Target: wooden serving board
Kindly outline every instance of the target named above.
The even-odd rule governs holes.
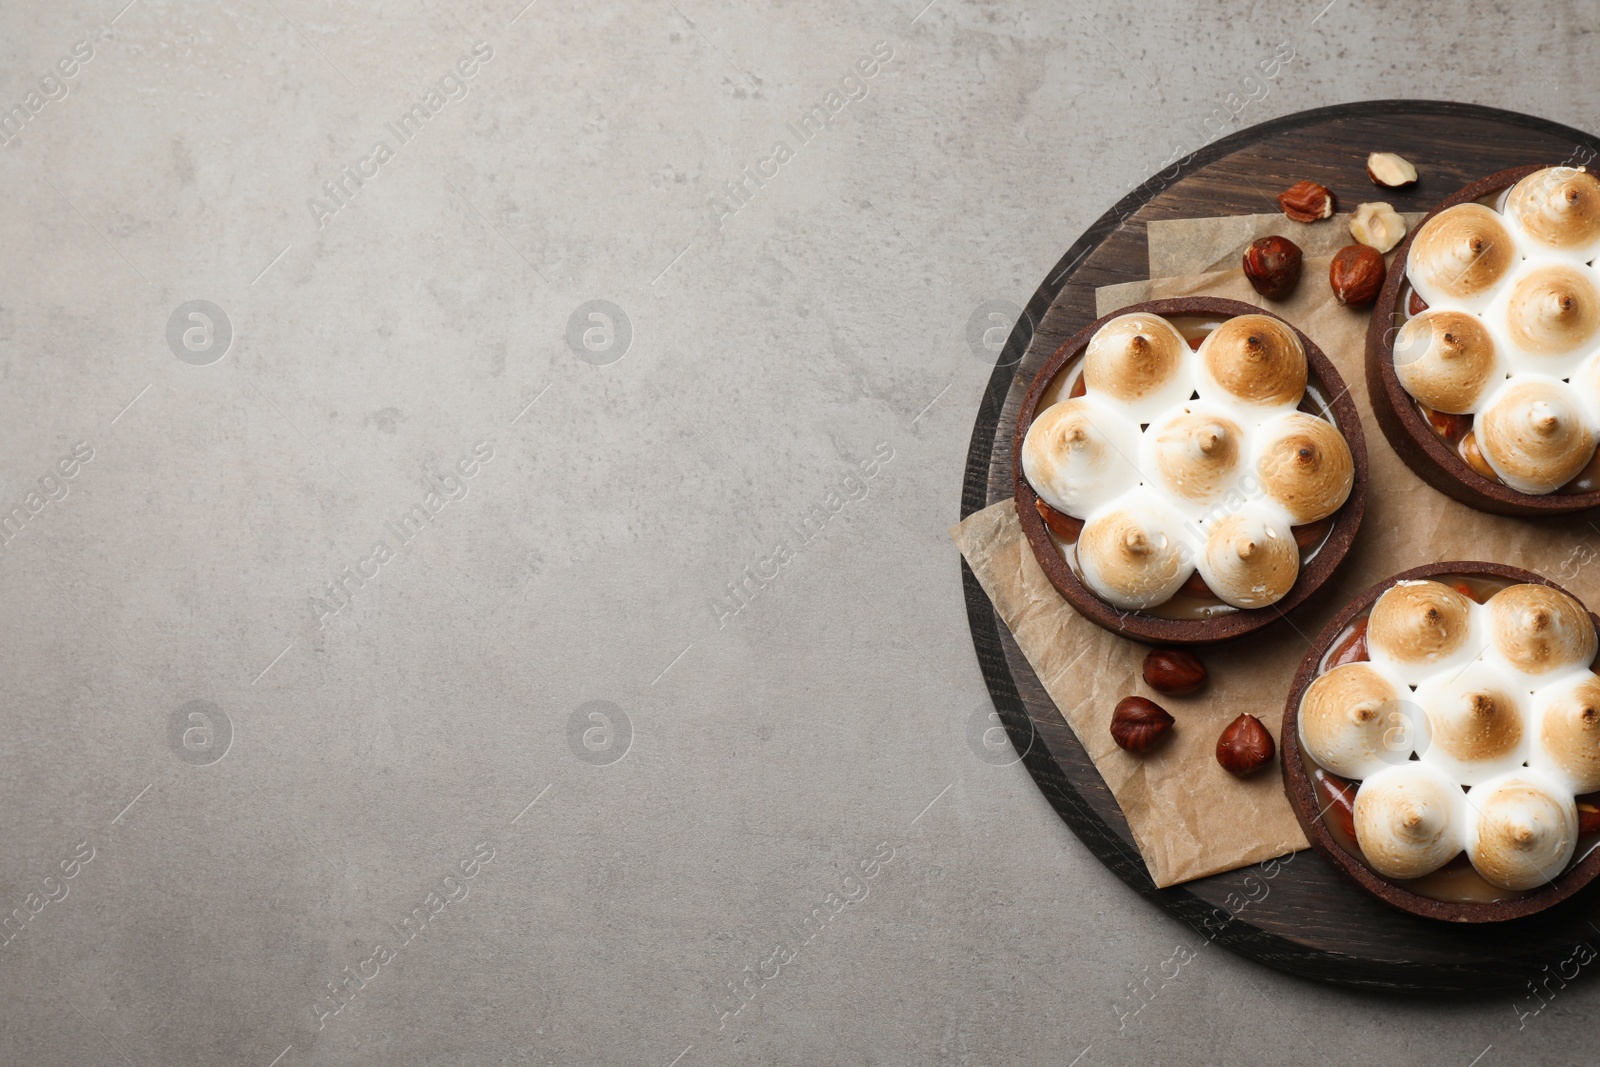
[[[965,595],[976,651],[997,711],[1042,792],[1097,857],[1134,889],[1211,940],[1253,960],[1302,976],[1375,989],[1432,992],[1502,989],[1516,992],[1556,971],[1582,941],[1600,948],[1600,885],[1534,917],[1488,926],[1456,925],[1409,916],[1364,893],[1309,850],[1281,860],[1161,890],[1152,884],[1116,802],[964,562]],[[1036,292],[1003,349],[983,399],[972,436],[963,486],[962,517],[1013,494],[1011,444],[1019,403],[1038,369],[1063,341],[1095,318],[1096,288],[1148,277],[1146,226],[1151,220],[1261,213],[1276,210],[1273,195],[1301,179],[1329,186],[1343,205],[1382,198],[1403,211],[1423,211],[1475,178],[1521,164],[1562,162],[1600,152],[1600,139],[1530,116],[1474,106],[1427,101],[1377,101],[1301,112],[1221,139],[1128,195],[1075,242]],[[1366,179],[1361,161],[1373,150],[1395,151],[1425,166],[1423,179],[1410,190],[1378,190]],[[1381,434],[1371,433],[1369,448],[1388,448]]]

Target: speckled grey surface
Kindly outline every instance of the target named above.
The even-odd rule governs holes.
[[[0,500],[19,505],[0,551],[0,667],[7,692],[0,742],[0,913],[13,916],[0,957],[0,1064],[639,1064],[1574,1063],[1592,1060],[1593,982],[1532,999],[1408,1003],[1356,996],[1285,977],[1201,944],[1104,871],[1049,808],[1021,766],[985,759],[968,723],[987,698],[970,646],[949,525],[986,366],[967,344],[968,319],[988,300],[1022,304],[1073,238],[1241,91],[1241,71],[1291,41],[1296,57],[1235,124],[1362,97],[1436,96],[1511,108],[1591,127],[1594,6],[1135,3],[1103,7],[960,2],[785,4],[403,2],[340,6],[298,0],[174,4],[113,1],[0,8],[0,131]]]

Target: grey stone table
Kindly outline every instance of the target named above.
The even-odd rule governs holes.
[[[1287,978],[1210,948],[1134,894],[1089,856],[991,731],[947,527],[995,333],[1082,229],[1176,152],[1276,115],[1351,99],[1431,96],[1509,107],[1593,131],[1592,5],[1190,5],[530,3],[109,2],[0,8],[0,604],[0,1064],[791,1064],[1395,1062],[1456,1065],[1590,1062],[1595,984],[1554,980],[1522,999],[1383,1001]],[[1292,57],[1268,83],[1243,74],[1287,46]]]

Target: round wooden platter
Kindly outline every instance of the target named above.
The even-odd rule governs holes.
[[[1095,318],[1096,288],[1148,277],[1146,225],[1153,220],[1272,212],[1275,193],[1304,178],[1328,185],[1346,210],[1365,200],[1386,199],[1402,211],[1424,211],[1475,179],[1510,167],[1570,160],[1576,152],[1600,153],[1600,141],[1573,129],[1524,115],[1468,105],[1422,101],[1373,101],[1297,113],[1219,140],[1128,194],[1074,243],[1035,293],[1004,347],[983,398],[971,440],[963,487],[961,517],[1014,495],[1011,443],[1021,401],[1036,372],[1063,341]],[[1582,940],[1600,947],[1600,894],[1596,886],[1539,915],[1494,925],[1459,925],[1410,916],[1363,892],[1308,849],[1287,861],[1217,875],[1164,890],[1154,887],[1117,804],[964,562],[964,589],[976,652],[997,712],[1044,795],[1098,858],[1134,889],[1211,940],[1247,957],[1296,975],[1360,987],[1417,993],[1525,989],[1526,983],[1569,958]],[[1409,190],[1379,190],[1365,178],[1363,160],[1374,150],[1396,151],[1419,165],[1423,178]],[[1388,447],[1380,435],[1370,435],[1371,448]]]

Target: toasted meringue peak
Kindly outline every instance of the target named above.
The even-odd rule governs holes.
[[[1368,863],[1383,876],[1405,879],[1420,877],[1438,869],[1462,850],[1467,830],[1462,790],[1439,771],[1413,761],[1380,769],[1362,782],[1354,804],[1355,837]]]
[[[1407,275],[1423,299],[1430,305],[1456,302],[1474,310],[1481,307],[1492,290],[1507,276],[1518,256],[1512,236],[1493,209],[1470,202],[1444,210],[1427,222],[1414,237],[1407,259]]]
[[[1522,178],[1512,189],[1505,204],[1505,212],[1529,239],[1545,248],[1578,254],[1592,254],[1600,243],[1600,180],[1580,168],[1549,167]]]
[[[1600,791],[1600,677],[1587,670],[1565,681],[1554,683],[1539,690],[1533,699],[1538,726],[1529,765],[1547,774],[1558,784],[1577,794]]]
[[[1261,429],[1257,473],[1267,493],[1287,510],[1292,522],[1297,525],[1317,521],[1330,515],[1346,502],[1353,486],[1354,464],[1349,445],[1339,430],[1326,420],[1297,410],[1270,420]]]
[[[1372,661],[1392,668],[1407,685],[1416,685],[1437,670],[1461,666],[1475,658],[1479,647],[1472,616],[1472,602],[1456,590],[1435,581],[1401,581],[1384,591],[1375,602],[1368,619],[1368,644]]]
[[[1291,589],[1299,573],[1299,549],[1288,522],[1272,508],[1252,505],[1208,523],[1208,537],[1197,568],[1210,589],[1227,604],[1241,608],[1263,607],[1278,601]]]
[[[1471,818],[1466,849],[1475,870],[1495,886],[1518,891],[1538,888],[1552,881],[1566,866],[1575,851],[1578,830],[1575,802],[1536,772],[1521,769],[1475,786],[1465,796]]]
[[[1128,404],[1139,419],[1186,399],[1192,390],[1189,361],[1190,347],[1181,334],[1165,319],[1154,314],[1134,313],[1115,317],[1099,329],[1090,340],[1084,355],[1084,378],[1088,391]]]
[[[1440,672],[1419,686],[1414,697],[1428,721],[1428,742],[1418,750],[1422,761],[1438,768],[1457,782],[1472,785],[1522,765],[1531,741],[1527,718],[1525,689],[1520,691],[1507,670],[1479,661],[1458,672]]]
[[[1508,486],[1525,494],[1550,494],[1575,476],[1592,458],[1595,448],[1595,434],[1578,393],[1569,383],[1540,375],[1519,375],[1495,391],[1474,424],[1478,446],[1491,467]]]
[[[1261,405],[1297,404],[1303,396],[1308,374],[1304,349],[1295,331],[1282,321],[1266,315],[1246,314],[1225,321],[1208,335],[1198,351],[1203,370],[1203,384],[1213,386],[1226,396]]]
[[[1153,607],[1171,598],[1192,572],[1191,551],[1185,539],[1183,517],[1153,494],[1141,491],[1130,496],[1130,501],[1094,513],[1086,522],[1077,542],[1076,552],[1083,580],[1092,592],[1111,605],[1126,611]]]
[[[1455,414],[1474,411],[1498,365],[1493,335],[1479,318],[1467,312],[1430,309],[1408,320],[1400,329],[1394,348],[1395,369],[1400,382],[1410,395],[1435,410]]]
[[[1023,473],[1030,485],[1052,508],[1080,519],[1140,481],[1134,462],[1139,445],[1139,431],[1129,418],[1108,404],[1086,395],[1055,404],[1038,414],[1025,435],[1022,451]]]
[[[1349,779],[1363,779],[1383,768],[1405,762],[1418,744],[1418,732],[1426,727],[1410,699],[1410,691],[1367,661],[1342,664],[1316,678],[1304,692],[1298,714],[1299,735],[1307,752],[1321,767]]]
[[[1505,587],[1490,598],[1486,605],[1490,640],[1494,648],[1512,668],[1526,675],[1537,676],[1535,685],[1564,671],[1587,667],[1594,661],[1597,650],[1597,636],[1595,626],[1586,609],[1576,600],[1562,591],[1541,584],[1526,583]]]
[[[1223,407],[1203,401],[1190,401],[1171,411],[1162,421],[1152,424],[1143,437],[1141,467],[1154,483],[1187,502],[1201,504],[1211,501],[1236,481],[1243,467],[1242,454],[1246,444],[1246,433]]]
[[[1530,270],[1514,281],[1505,310],[1505,320],[1510,342],[1516,351],[1528,357],[1528,369],[1542,369],[1552,374],[1567,368],[1559,367],[1560,357],[1588,352],[1600,334],[1600,295],[1586,268],[1568,264],[1550,264]]]

